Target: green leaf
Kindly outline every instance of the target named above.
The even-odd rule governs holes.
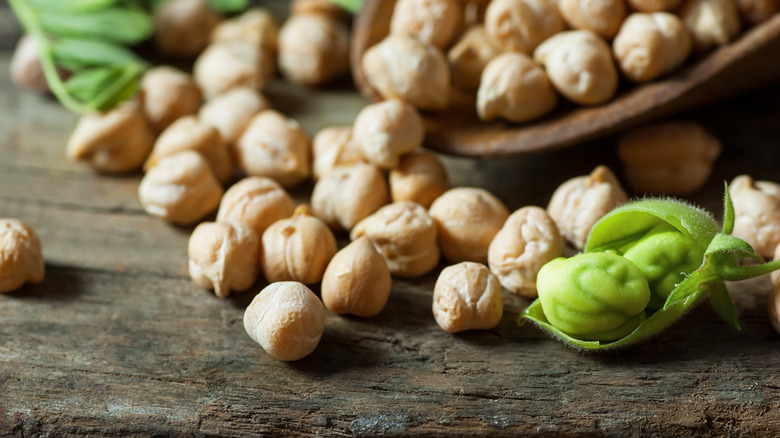
[[[344,8],[354,14],[358,12],[362,6],[362,0],[329,0],[333,3]]]
[[[133,44],[138,43],[150,37],[154,29],[152,19],[148,13],[136,8],[119,8],[113,7],[86,14],[67,14],[55,11],[42,11],[40,15],[40,26],[47,31],[59,37],[84,38],[106,40],[126,44]]]
[[[729,190],[727,182],[724,182],[724,211],[722,233],[727,234],[731,234],[733,231],[735,219],[735,214],[732,200],[731,199]]]
[[[52,12],[56,11],[59,13],[63,12],[80,13],[91,12],[101,10],[118,3],[118,0],[27,0],[34,7],[42,11]]]
[[[248,4],[248,0],[207,0],[210,7],[214,10],[218,12],[225,13],[236,12],[241,11],[247,8]]]
[[[122,65],[135,64],[147,68],[147,63],[140,58],[133,52],[125,47],[114,43],[96,40],[84,39],[63,38],[54,42],[52,49],[54,58],[59,65],[70,71],[76,71],[87,68],[111,65]]]
[[[70,77],[65,83],[65,88],[71,95],[93,111],[109,109],[118,103],[128,98],[137,91],[137,81],[140,70],[134,66],[109,66],[83,70]]]
[[[738,321],[736,309],[725,285],[723,282],[716,282],[711,284],[710,293],[710,300],[712,305],[719,314],[737,330],[741,330],[741,328]]]
[[[723,253],[732,255],[738,258],[751,258],[764,261],[760,255],[756,254],[750,244],[743,240],[735,236],[729,234],[717,233],[712,240],[707,248],[706,253],[707,254]]]

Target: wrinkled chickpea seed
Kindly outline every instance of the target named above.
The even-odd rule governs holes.
[[[503,316],[503,303],[501,293],[501,285],[496,277],[488,268],[481,264],[472,262],[463,262],[443,269],[436,282],[433,295],[433,314],[439,326],[444,330],[451,333],[455,333],[472,329],[481,330],[491,329],[497,326]]]
[[[35,231],[19,219],[2,218],[0,222],[0,293],[10,292],[20,288],[26,283],[39,283],[44,280],[45,268],[40,241]]]

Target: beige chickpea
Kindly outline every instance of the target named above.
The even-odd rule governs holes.
[[[435,46],[423,43],[410,36],[403,34],[392,34],[366,51],[361,61],[366,80],[384,98],[398,98],[419,109],[428,110],[442,110],[448,105],[450,90],[450,71],[446,58]]]
[[[190,75],[170,66],[156,66],[146,72],[141,81],[141,87],[143,111],[152,127],[158,132],[162,131],[179,118],[197,113],[202,99],[202,93]]]
[[[363,317],[372,317],[381,312],[387,303],[391,290],[391,275],[384,258],[380,255],[367,237],[360,237],[341,250],[333,257],[326,270],[322,281],[321,290],[322,300],[328,309],[337,314],[348,314]]]
[[[279,36],[279,53],[278,60],[279,68],[284,77],[290,81],[310,86],[316,86],[324,84],[343,75],[349,71],[349,30],[345,23],[324,15],[314,14],[303,14],[290,17],[281,28]]]
[[[171,0],[165,2],[155,9],[154,16],[154,25],[155,29],[154,40],[156,47],[164,54],[186,57],[194,56],[201,52],[207,45],[210,32],[218,25],[222,18],[219,14],[210,9],[205,0]]]
[[[497,276],[502,286],[512,292],[530,298],[535,298],[538,294],[536,286],[537,275],[542,266],[551,260],[563,255],[564,241],[554,221],[543,208],[535,206],[528,206],[520,209],[511,214],[504,225],[491,242],[488,254],[488,264],[492,273]]]
[[[365,235],[369,238],[376,249],[386,261],[391,274],[401,277],[409,278],[422,276],[429,272],[438,264],[440,257],[440,252],[437,242],[437,226],[425,208],[411,201],[402,201],[384,206],[357,224],[351,231],[350,236],[353,241]]]
[[[773,14],[777,13],[780,8],[780,3],[776,0],[735,0],[742,22],[748,26],[759,24],[770,19]]]
[[[209,99],[224,93],[234,88],[247,87],[261,91],[274,73],[274,60],[272,54],[239,40],[230,40],[210,44],[196,60],[193,67],[193,72],[195,80],[203,92],[205,97]]]
[[[475,90],[479,88],[482,73],[488,62],[500,53],[499,49],[488,37],[482,25],[476,25],[467,30],[447,53],[447,57],[451,71],[453,85],[457,88],[464,90]]]
[[[346,126],[344,127],[330,127],[320,130],[315,136],[312,142],[313,155],[312,176],[315,181],[319,180],[322,176],[330,172],[335,168],[341,166],[350,165],[360,161],[366,161],[361,147],[354,141],[351,127]]]
[[[238,87],[230,90],[206,102],[200,109],[198,116],[201,122],[214,126],[219,132],[224,141],[229,145],[234,145],[243,133],[253,117],[260,112],[271,108],[269,101],[260,93],[254,89],[246,87]]]
[[[334,230],[350,230],[359,222],[389,202],[389,195],[386,179],[375,166],[360,162],[347,166],[342,166],[321,177],[314,186],[311,198],[312,212]]]
[[[620,204],[625,202],[629,199],[614,174],[607,166],[599,165],[589,175],[576,177],[564,182],[555,190],[547,207],[547,212],[553,219],[563,237],[578,249],[582,250],[593,225],[607,213]]]
[[[531,54],[537,46],[550,37],[564,30],[564,23],[554,3],[548,0],[492,0],[487,8],[484,24],[488,36],[505,51],[512,51]]]
[[[512,122],[523,122],[535,119],[553,110],[558,103],[558,95],[544,69],[525,54],[513,52],[508,52],[497,56],[490,61],[483,72],[482,79],[477,96],[477,112],[481,120],[491,120],[497,118],[503,118]]]
[[[310,14],[323,15],[347,23],[351,20],[351,15],[349,11],[339,6],[335,3],[329,0],[293,0],[290,5],[290,15],[297,15]]]
[[[483,330],[494,328],[499,324],[503,315],[503,303],[501,293],[501,286],[496,276],[484,265],[472,262],[462,262],[443,269],[438,278],[434,287],[432,312],[439,326],[444,330],[451,333],[455,333],[472,329]]]
[[[36,92],[43,93],[49,91],[48,84],[40,60],[37,44],[34,38],[28,35],[23,35],[17,44],[10,62],[10,72],[12,82],[18,87]]]
[[[307,206],[303,205],[298,207],[291,218],[278,220],[268,227],[262,236],[262,247],[261,264],[266,278],[269,282],[286,281],[295,281],[305,284],[312,284],[321,281],[326,267],[338,249],[336,240],[331,230],[319,219],[312,216]]]
[[[714,162],[720,154],[720,143],[700,125],[692,122],[668,122],[633,130],[621,137],[618,144],[618,155],[624,166],[626,181],[639,192],[673,194],[677,195],[690,193],[698,189],[705,183],[711,172]]]
[[[703,52],[727,44],[735,39],[740,31],[739,13],[734,0],[685,0],[678,13],[690,32],[695,52]]]
[[[398,0],[395,4],[390,25],[390,32],[410,35],[425,43],[430,44],[442,50],[446,49],[460,28],[463,18],[463,8],[458,0]]]
[[[446,259],[452,262],[471,261],[482,263],[487,263],[488,250],[490,243],[501,228],[509,215],[507,208],[500,200],[486,190],[477,188],[453,188],[444,193],[433,202],[429,211],[437,225],[438,239],[442,254]]]
[[[626,15],[626,8],[624,0],[558,0],[558,9],[563,19],[568,26],[573,29],[592,31],[607,39],[612,39],[617,33]]]
[[[647,13],[664,11],[669,12],[673,11],[678,7],[682,0],[626,0],[632,9],[639,12],[643,12]]]
[[[218,298],[227,298],[233,290],[242,291],[249,288],[255,281],[259,272],[260,238],[249,226],[240,223],[218,222],[203,222],[195,228],[188,242],[189,274],[194,282],[205,289],[213,290]]]
[[[224,190],[214,175],[208,162],[197,152],[185,150],[163,158],[153,167],[146,174],[141,181],[138,191],[141,203],[146,211],[150,214],[161,218],[168,222],[179,225],[189,225],[193,224],[218,207]]]
[[[421,146],[425,135],[425,130],[422,118],[414,107],[398,99],[389,99],[382,102],[368,105],[360,111],[355,120],[352,131],[354,141],[361,147],[363,156],[371,163],[381,168],[390,169],[397,167],[401,156],[416,149]]]
[[[306,357],[316,349],[324,332],[325,312],[322,302],[309,288],[299,282],[277,282],[269,285],[256,296],[245,311],[243,320],[245,329],[251,339],[258,343],[270,356],[283,361],[294,361]]]
[[[611,99],[615,94],[618,83],[618,75],[610,48],[604,39],[592,32],[579,30],[563,32],[555,35],[547,40],[538,47],[534,53],[534,60],[544,65],[548,75],[555,88],[569,100],[582,105],[595,105],[603,103]]]
[[[267,228],[276,221],[289,217],[294,213],[295,203],[291,196],[273,179],[265,177],[246,177],[229,188],[222,197],[217,214],[217,221],[242,223],[249,226],[261,237]]]
[[[132,172],[140,168],[152,149],[155,139],[154,135],[136,100],[125,102],[110,110],[88,114],[81,117],[68,141],[66,150],[67,156],[71,159],[85,162],[98,171],[111,174],[116,174]]]
[[[646,82],[654,79],[677,68],[687,59],[691,52],[692,44],[690,34],[682,21],[676,15],[666,12],[657,12],[653,13],[633,13],[625,20],[613,42],[613,51],[620,70],[624,77],[634,82]]]
[[[217,130],[213,126],[200,122],[196,116],[185,116],[177,120],[161,133],[157,140],[151,153],[144,164],[145,171],[149,169],[158,163],[160,159],[184,150],[191,150],[199,153],[208,161],[214,174],[221,183],[226,183],[233,174],[233,161],[228,147]]]
[[[275,17],[268,10],[258,7],[254,7],[233,18],[223,21],[217,26],[213,30],[210,35],[210,43],[239,40],[272,54],[277,53],[279,25]]]
[[[449,189],[448,179],[445,166],[435,154],[422,151],[417,151],[404,155],[401,159],[398,167],[390,171],[389,182],[392,202],[407,201],[412,201],[426,208],[430,207],[434,200]]]
[[[19,219],[2,218],[0,222],[0,293],[10,292],[20,288],[26,283],[39,283],[43,281],[45,273],[45,267],[40,240],[34,230]]]
[[[772,257],[776,248],[780,242],[780,184],[768,181],[754,181],[749,175],[739,175],[730,183],[729,188],[734,207],[735,218],[733,234],[749,243],[758,254],[766,258]]]

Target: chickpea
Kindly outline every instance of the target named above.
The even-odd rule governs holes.
[[[40,93],[44,93],[49,91],[48,84],[40,61],[37,43],[34,38],[28,35],[24,35],[18,42],[14,51],[10,64],[10,68],[11,80],[17,87]]]
[[[272,55],[245,42],[236,40],[230,40],[209,45],[196,60],[193,69],[195,80],[203,92],[206,98],[210,99],[237,87],[247,87],[261,91],[274,73],[274,60]]]
[[[715,47],[724,45],[734,40],[740,31],[739,13],[736,4],[733,0],[685,0],[678,13],[690,32],[695,52],[707,51]]]
[[[219,14],[210,9],[205,0],[171,0],[165,2],[155,9],[154,16],[154,41],[158,49],[165,54],[186,57],[194,56],[201,52],[207,45],[210,32],[218,25],[222,18]]]
[[[706,181],[710,174],[715,160],[721,152],[720,143],[700,125],[692,122],[668,122],[631,131],[623,136],[618,142],[618,154],[624,165],[626,179],[637,191],[650,193],[687,194],[699,189]]]
[[[238,140],[243,133],[253,117],[264,110],[271,109],[271,105],[265,97],[256,90],[245,87],[238,87],[230,90],[206,102],[200,109],[198,116],[201,121],[216,128],[225,142],[232,147]]]
[[[239,223],[217,222],[203,222],[196,227],[188,242],[189,272],[193,282],[206,289],[213,290],[218,298],[227,298],[233,289],[241,291],[249,288],[256,280],[259,270],[260,238],[249,226]]]
[[[329,0],[293,0],[290,6],[290,15],[314,14],[327,16],[333,19],[347,23],[351,20],[351,16],[350,12]]]
[[[449,187],[446,170],[443,163],[435,154],[422,151],[417,151],[404,155],[401,159],[398,167],[390,171],[389,182],[392,202],[407,201],[415,202],[428,209],[433,201],[446,191]]]
[[[551,260],[563,256],[564,241],[554,221],[543,208],[533,206],[528,206],[520,209],[511,214],[504,225],[491,242],[488,254],[488,262],[491,272],[497,276],[502,286],[512,292],[530,298],[535,298],[538,294],[536,286],[537,275],[542,266]]]
[[[443,269],[436,282],[434,289],[432,310],[435,318],[440,327],[447,332],[454,333],[473,329],[482,330],[494,328],[500,323],[503,313],[503,305],[501,293],[501,286],[497,278],[482,264],[471,262],[463,262]]]
[[[26,283],[39,283],[43,281],[45,273],[45,267],[40,240],[34,230],[20,220],[16,219],[5,218],[0,220],[0,293],[10,292],[20,288]]]
[[[410,36],[401,34],[391,34],[381,42],[366,51],[362,59],[362,65],[367,81],[383,98],[398,98],[420,109],[429,110],[442,110],[448,105],[450,90],[450,73],[448,64],[443,54],[434,46],[423,43]]]
[[[268,53],[273,54],[277,53],[279,25],[276,19],[268,10],[258,7],[254,7],[235,17],[224,21],[214,28],[210,35],[210,43],[239,40]]]
[[[675,14],[664,12],[654,13],[635,13],[630,15],[623,24],[613,43],[613,50],[620,70],[623,76],[634,82],[648,82],[679,67],[690,55],[692,44],[690,36],[683,22]]]
[[[153,147],[155,137],[143,114],[137,101],[133,100],[125,102],[110,110],[83,115],[67,142],[67,154],[70,159],[84,161],[98,171],[111,174],[118,174],[131,172],[139,169]]]
[[[294,213],[295,203],[291,196],[274,180],[266,177],[247,177],[228,188],[221,200],[217,214],[217,221],[241,223],[248,225],[255,231],[259,239],[268,227],[276,221],[289,217]]]
[[[295,281],[305,284],[312,284],[321,281],[326,267],[338,249],[335,237],[327,225],[317,218],[312,216],[307,206],[303,205],[298,207],[291,218],[279,220],[266,229],[262,236],[262,251],[261,262],[266,279],[270,282],[285,281]]]
[[[141,82],[142,101],[144,114],[151,125],[157,132],[162,131],[179,118],[197,113],[202,99],[202,93],[190,75],[170,66],[158,66],[152,68],[145,73]]]
[[[558,103],[558,95],[544,69],[525,54],[512,52],[506,52],[492,59],[483,71],[482,79],[477,96],[477,111],[481,120],[490,120],[500,117],[513,122],[523,122],[535,119],[553,110]]]
[[[384,259],[377,251],[367,237],[360,237],[338,252],[328,265],[323,278],[321,288],[322,299],[326,307],[333,312],[339,314],[349,314],[364,317],[371,317],[380,313],[387,303],[391,289],[391,274]]]
[[[193,224],[217,208],[223,193],[223,189],[213,173],[208,162],[197,152],[185,150],[163,158],[145,174],[139,186],[138,192],[141,203],[146,211],[150,214],[161,218],[176,225],[189,225]]]
[[[233,149],[238,165],[245,174],[255,176],[264,176],[272,178],[285,187],[296,186],[311,175],[311,149],[310,142],[303,128],[295,121],[274,110],[265,110],[254,116]]]
[[[749,175],[739,175],[729,185],[730,194],[733,201],[735,216],[733,235],[743,239],[750,244],[759,255],[766,258],[772,257],[776,248],[780,242],[780,184],[768,181],[754,181]]]
[[[759,24],[770,19],[773,14],[777,13],[780,8],[780,3],[775,0],[736,0],[736,4],[742,21],[748,26]]]
[[[568,26],[573,29],[584,30],[589,30],[609,40],[613,38],[617,33],[626,15],[626,8],[624,0],[558,0],[558,9],[563,19]]]
[[[433,202],[429,211],[437,225],[439,245],[444,257],[451,262],[472,261],[483,263],[487,262],[488,250],[490,243],[501,228],[509,215],[507,208],[500,200],[486,190],[475,188],[453,188],[444,193]]]
[[[457,88],[465,90],[475,90],[479,88],[482,73],[487,63],[501,52],[488,37],[482,25],[477,25],[469,29],[447,53],[447,57],[451,71],[453,84]]]
[[[460,27],[463,19],[463,9],[458,0],[398,0],[395,5],[390,24],[390,32],[410,35],[425,43],[430,44],[441,50],[446,49]]]
[[[313,166],[312,176],[315,181],[319,180],[322,176],[330,172],[336,167],[341,166],[350,165],[360,161],[366,161],[362,150],[358,144],[354,141],[351,127],[331,127],[323,129],[316,134],[313,140]]]
[[[576,177],[565,182],[556,189],[552,196],[547,208],[548,214],[552,217],[563,237],[578,249],[582,250],[592,227],[602,217],[618,205],[627,201],[627,196],[613,172],[607,166],[599,165],[589,175]]]
[[[311,199],[312,211],[330,227],[335,230],[343,229],[349,231],[359,222],[389,202],[388,188],[385,178],[376,167],[362,162],[358,162],[350,166],[339,167],[321,177],[314,187]]]
[[[534,60],[544,65],[548,75],[555,88],[563,95],[570,100],[581,105],[595,105],[606,102],[614,96],[618,83],[618,77],[611,51],[605,40],[594,33],[583,30],[562,32],[550,38],[540,45],[534,53]]]
[[[324,84],[343,75],[349,71],[349,30],[345,23],[324,15],[312,14],[304,14],[291,16],[281,28],[279,36],[279,68],[284,77],[290,81],[310,86],[316,86]]]
[[[488,36],[505,51],[511,51],[532,54],[538,45],[550,37],[564,30],[564,23],[554,3],[547,0],[492,0],[487,8],[484,25]]]
[[[630,7],[634,10],[647,13],[664,11],[669,12],[673,11],[677,8],[681,1],[682,0],[627,0]]]
[[[355,120],[352,132],[355,142],[361,147],[363,156],[371,163],[381,168],[390,169],[397,167],[401,156],[416,149],[422,145],[425,133],[422,117],[413,106],[396,99],[389,99],[382,102],[369,105],[362,109]]]
[[[386,205],[360,222],[351,230],[350,236],[353,241],[366,235],[386,262],[391,274],[401,277],[419,277],[431,271],[438,264],[440,257],[440,251],[437,244],[437,227],[425,208],[411,201],[403,201]]]
[[[325,311],[322,303],[312,291],[303,284],[295,282],[277,282],[269,285],[256,296],[245,311],[243,320],[245,329],[251,339],[260,344],[263,349],[274,358],[284,361],[293,361],[301,359],[312,353],[318,345],[324,331]]]

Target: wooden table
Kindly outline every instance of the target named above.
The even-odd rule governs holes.
[[[265,283],[223,301],[192,283],[187,274],[186,247],[191,228],[172,227],[144,213],[135,194],[141,176],[105,177],[65,158],[64,145],[77,119],[50,99],[14,89],[8,78],[9,49],[17,31],[4,6],[0,8],[0,217],[17,217],[32,225],[43,241],[47,272],[45,282],[0,296],[0,436],[128,436],[381,435],[695,436],[777,436],[780,432],[780,337],[769,324],[766,305],[770,284],[767,277],[730,285],[743,329],[736,332],[705,304],[672,329],[647,344],[621,353],[586,355],[565,347],[531,326],[517,327],[516,316],[530,301],[505,293],[505,315],[497,329],[452,335],[438,328],[431,314],[431,293],[438,271],[416,281],[396,280],[387,308],[373,320],[327,315],[323,340],[313,355],[292,364],[274,360],[247,337],[242,324],[243,310]],[[706,188],[687,198],[720,215],[723,181],[745,172],[762,179],[780,180],[780,85],[686,115],[703,123],[723,141],[724,151]],[[512,210],[528,204],[544,205],[555,187],[567,178],[587,173],[600,162],[617,168],[614,137],[550,153],[492,161],[446,158],[453,184],[479,186],[495,192]],[[268,94],[276,106],[301,121],[309,133],[331,124],[350,124],[364,101],[346,86],[312,92],[276,81]],[[295,196],[304,203],[311,187],[297,189]]]

